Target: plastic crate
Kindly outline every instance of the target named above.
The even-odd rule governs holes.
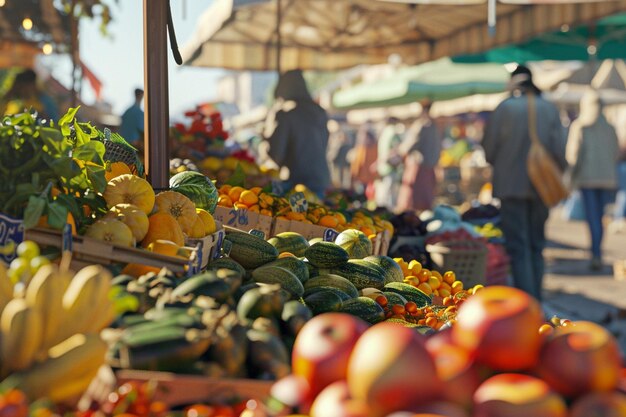
[[[457,279],[463,282],[465,288],[470,288],[477,284],[486,285],[487,246],[482,242],[478,241],[465,240],[467,241],[454,241],[440,242],[433,244],[427,244],[426,249],[430,255],[436,270],[443,274],[447,271],[453,271]]]

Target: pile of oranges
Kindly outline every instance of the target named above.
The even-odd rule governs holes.
[[[480,290],[484,286],[478,285],[471,288],[465,289],[462,281],[456,279],[456,274],[452,271],[448,271],[442,275],[437,271],[423,268],[420,262],[416,260],[412,260],[408,263],[401,258],[393,258],[400,266],[404,275],[404,282],[416,287],[427,295],[440,297],[445,300],[448,296],[454,299],[462,299]]]
[[[394,231],[392,223],[377,216],[371,216],[364,212],[358,211],[352,214],[350,218],[341,212],[331,210],[324,206],[310,203],[307,212],[301,213],[292,211],[288,198],[276,196],[266,192],[260,187],[255,187],[248,189],[238,186],[223,185],[219,189],[218,205],[229,208],[244,209],[279,219],[302,222],[334,229],[339,232],[349,229],[359,230],[368,236],[374,235],[387,229],[392,236]]]

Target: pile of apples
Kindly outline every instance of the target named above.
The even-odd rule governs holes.
[[[292,360],[292,374],[276,382],[272,389],[272,398],[284,407],[277,415],[321,417],[613,417],[626,416],[626,396],[617,390],[620,379],[622,360],[617,342],[606,329],[593,323],[582,321],[556,327],[551,332],[539,331],[545,320],[539,303],[522,291],[504,285],[485,288],[465,301],[458,311],[456,325],[427,337],[412,329],[386,321],[370,327],[355,316],[337,313],[318,315],[305,325],[295,341]]]

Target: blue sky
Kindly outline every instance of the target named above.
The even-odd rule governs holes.
[[[85,63],[104,84],[103,93],[104,99],[112,104],[115,113],[119,114],[133,102],[133,90],[137,87],[143,87],[143,0],[120,0],[118,5],[111,1],[114,20],[109,27],[110,36],[104,39],[100,33],[98,23],[86,20],[82,23],[80,37],[82,58]],[[169,67],[170,114],[177,115],[192,107],[198,102],[211,100],[215,95],[216,80],[224,73],[217,69],[182,67],[177,66],[171,57],[171,52],[168,45]],[[182,46],[194,33],[198,18],[213,0],[172,0],[172,12],[179,45]],[[69,78],[70,66],[68,57],[56,57],[45,60],[55,76],[67,85]],[[94,95],[86,81],[83,86],[83,99],[87,102],[93,102]],[[186,10],[182,9],[186,2]]]

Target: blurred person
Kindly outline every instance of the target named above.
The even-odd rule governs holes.
[[[285,190],[289,190],[298,184],[302,184],[322,198],[330,184],[330,173],[326,157],[329,137],[328,125],[328,117],[324,109],[313,100],[307,88],[302,72],[298,70],[292,70],[281,74],[274,93],[275,103],[268,115],[265,128],[264,136],[269,143],[268,154],[278,166],[289,168],[289,177],[283,184]]]
[[[545,246],[545,226],[550,210],[541,200],[530,180],[527,170],[527,158],[531,143],[528,122],[528,95],[532,94],[536,97],[535,104],[537,134],[548,153],[562,170],[566,169],[565,148],[566,140],[557,108],[541,96],[541,91],[533,82],[531,71],[527,67],[520,65],[512,73],[510,85],[511,96],[503,101],[494,111],[489,118],[482,143],[486,159],[492,166],[493,196],[501,201],[500,219],[502,229],[505,235],[505,245],[511,260],[511,269],[514,285],[541,301],[544,269],[543,250]]]
[[[332,167],[332,181],[334,186],[341,189],[349,189],[351,185],[350,172],[350,164],[348,160],[348,154],[354,145],[349,134],[343,130],[340,126],[337,126],[335,131],[330,134],[329,142],[328,157],[329,162]]]
[[[372,190],[376,179],[376,164],[378,151],[376,138],[369,124],[364,124],[358,128],[355,145],[352,151],[350,170],[353,183],[357,192],[367,194],[369,200],[375,197],[367,190]]]
[[[591,258],[590,269],[599,271],[602,267],[602,252],[601,247],[603,235],[603,218],[605,207],[612,197],[612,193],[617,187],[617,173],[616,169],[619,156],[619,148],[617,135],[614,128],[608,122],[602,112],[602,107],[598,91],[590,90],[584,94],[580,104],[580,113],[578,118],[571,123],[566,150],[567,159],[571,167],[571,186],[580,190],[585,214],[585,219],[589,227],[591,239]]]
[[[399,147],[399,153],[404,159],[404,169],[402,179],[402,184],[399,191],[397,206],[397,211],[402,212],[410,210],[428,210],[432,208],[437,184],[435,170],[440,157],[442,145],[442,139],[437,127],[430,116],[430,103],[424,103],[421,115],[411,126],[407,132],[403,141]]]
[[[141,107],[143,101],[144,91],[138,88],[134,90],[135,102],[123,113],[119,130],[119,133],[126,141],[139,150],[143,149],[144,121],[144,112]]]
[[[402,175],[402,159],[398,152],[398,148],[403,139],[398,132],[398,128],[399,120],[391,116],[387,121],[379,136],[377,148],[378,152],[376,165],[377,169],[378,179],[375,185],[375,198],[377,207],[384,207],[390,209],[395,209]]]
[[[5,106],[3,114],[17,114],[31,109],[37,112],[39,118],[44,119],[58,120],[59,115],[57,106],[53,99],[40,89],[38,86],[37,74],[31,69],[27,69],[16,75],[14,82],[12,86],[5,96],[3,101]]]

